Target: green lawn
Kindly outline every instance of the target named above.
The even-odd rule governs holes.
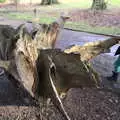
[[[65,24],[65,28],[69,28],[75,30],[80,30],[92,32],[106,34],[111,34],[115,35],[120,34],[120,28],[116,27],[94,27],[89,25],[88,23],[84,22],[80,21],[82,22],[77,23],[79,22],[68,22]],[[27,20],[28,20],[32,21],[34,18],[35,17],[31,14],[25,13],[10,13],[6,15],[8,16],[7,17],[11,19]],[[47,15],[43,15],[39,16],[39,23],[44,23],[48,24],[52,22],[58,18],[56,17],[50,17]]]
[[[120,0],[108,0],[108,5],[110,5],[112,7],[117,7],[115,6],[120,7]]]
[[[100,26],[96,27],[93,27],[88,24],[89,23],[82,22],[78,23],[74,23],[74,24],[70,22],[69,22],[67,23],[66,23],[65,27],[68,28],[75,30],[81,31],[82,30],[83,31],[97,33],[103,34],[114,35],[120,35],[120,28],[116,27],[98,27]]]
[[[70,2],[68,1],[70,0],[65,0],[69,2],[61,2],[59,2],[61,3],[57,5],[47,6],[47,9],[46,6],[40,6],[40,8],[38,9],[46,10],[50,9],[48,10],[57,9],[71,9],[78,8],[83,9],[90,8],[92,4],[92,0],[77,0],[77,3],[76,0]],[[120,0],[106,0],[106,1],[108,4],[108,10],[109,8],[120,7]]]
[[[92,0],[88,0],[84,1],[83,0],[79,0],[76,2],[73,1],[73,0],[70,2],[61,2],[60,4],[49,6],[43,6],[37,7],[40,11],[45,12],[55,11],[56,14],[54,15],[52,15],[52,17],[48,14],[41,14],[41,12],[38,16],[40,24],[41,23],[48,23],[48,24],[55,20],[55,19],[59,17],[61,11],[65,11],[66,8],[66,10],[71,9],[78,8],[83,9],[83,8],[85,9],[90,8],[91,4],[92,4]],[[91,26],[87,23],[81,21],[81,22],[78,23],[74,22],[67,22],[65,25],[66,28],[69,28],[77,30],[81,30],[93,32],[99,33],[112,34],[120,34],[120,28],[114,27],[93,27]],[[1,12],[0,15],[4,15],[6,17],[13,19],[29,20],[33,20],[34,18],[34,17],[33,13],[29,13],[23,12],[25,13],[15,12],[10,12],[6,14]],[[108,4],[109,8],[107,9],[113,9],[115,7],[120,7],[120,0],[108,0]]]
[[[46,9],[46,6],[42,6],[38,9],[46,10],[47,9],[72,9],[77,8],[83,9],[90,8],[92,4],[92,0],[79,0],[75,1],[77,0],[72,1],[68,2],[70,1],[69,0],[65,0],[65,1],[69,1],[67,2],[59,2],[61,3],[57,5],[47,6],[47,7]],[[108,8],[112,8],[118,6],[116,7],[120,7],[120,0],[106,0],[106,1],[108,4]]]
[[[85,0],[79,0],[76,2],[71,2],[65,3],[61,3],[57,5],[53,5],[54,9],[55,7],[58,8],[73,8],[71,9],[76,8],[90,8],[91,4],[92,4],[91,0],[83,1]]]

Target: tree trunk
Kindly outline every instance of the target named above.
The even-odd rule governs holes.
[[[16,11],[18,11],[19,0],[14,0],[14,3],[16,7]]]
[[[93,2],[91,8],[91,9],[96,10],[103,10],[107,8],[107,2],[106,4],[105,0],[93,0]]]
[[[65,51],[63,52],[70,53],[79,53],[81,56],[81,60],[84,61],[90,61],[88,60],[92,59],[98,55],[101,55],[99,54],[110,52],[109,48],[110,50],[110,46],[111,47],[114,45],[119,43],[120,39],[120,37],[112,37],[114,38],[110,38],[108,39],[103,41],[99,41],[91,42],[87,43],[82,46],[76,45],[71,47],[71,48],[63,50]]]
[[[58,0],[42,0],[41,5],[46,5],[57,4],[58,2]]]

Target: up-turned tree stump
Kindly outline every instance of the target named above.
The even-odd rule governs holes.
[[[39,51],[39,53],[37,61],[37,66],[36,64],[39,81],[38,89],[40,89],[41,90],[37,93],[44,94],[45,90],[47,94],[49,91],[50,93],[49,86],[50,86],[48,83],[49,80],[48,71],[50,67],[48,63],[47,62],[49,56],[52,60],[52,61],[55,65],[56,69],[54,69],[52,75],[53,73],[52,78],[55,84],[57,90],[59,94],[63,92],[67,92],[70,88],[78,87],[82,88],[83,87],[97,87],[99,83],[99,81],[95,73],[86,62],[82,62],[80,56],[77,54],[67,54],[63,52],[58,49],[50,49],[46,50],[43,50]],[[42,89],[44,89],[43,92],[44,93],[42,93]],[[94,77],[93,75],[94,73]]]
[[[10,60],[6,62],[6,72],[8,76],[14,84],[14,85],[23,89],[27,92],[33,97],[37,98],[37,97],[41,96],[49,98],[50,97],[55,105],[56,105],[67,119],[69,119],[68,115],[67,115],[61,102],[59,97],[61,93],[65,92],[66,93],[70,88],[77,87],[96,87],[98,86],[100,81],[99,80],[98,76],[91,67],[88,62],[80,60],[83,56],[81,55],[88,55],[92,53],[96,53],[95,56],[99,54],[104,51],[104,46],[106,50],[106,45],[102,42],[99,43],[99,44],[95,42],[93,45],[87,43],[84,47],[88,50],[86,51],[80,51],[80,54],[76,54],[72,53],[68,54],[56,49],[52,49],[54,48],[54,44],[60,31],[63,26],[66,19],[65,17],[61,17],[60,21],[59,22],[55,22],[49,25],[40,25],[40,27],[36,30],[29,33],[26,28],[22,24],[16,31],[15,29],[15,33],[11,39],[10,45],[6,43],[7,38],[6,40],[5,38],[5,45],[1,43],[1,46],[3,46],[7,48],[6,50],[1,49],[0,52],[1,56],[3,53],[3,60]],[[11,57],[6,57],[8,52],[10,52]],[[103,48],[101,52],[96,50],[101,50],[101,46]],[[11,45],[15,45],[12,50],[10,48],[13,46]],[[119,42],[115,39],[115,43]],[[4,67],[4,64],[1,64],[2,67]],[[111,46],[107,46],[107,50],[109,47]],[[114,39],[112,44],[113,45],[114,43]],[[40,49],[39,51],[36,49]],[[2,61],[2,56],[1,59]]]

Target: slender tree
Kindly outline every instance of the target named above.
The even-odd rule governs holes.
[[[16,12],[18,9],[19,0],[14,0],[14,3],[16,7]]]

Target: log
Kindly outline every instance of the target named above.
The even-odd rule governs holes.
[[[61,28],[59,23],[55,22],[54,22],[50,25],[41,25],[39,29],[40,30],[37,30],[34,37],[32,35],[34,34],[30,34],[24,24],[20,25],[16,30],[13,29],[15,32],[9,39],[10,42],[6,41],[6,39],[2,40],[1,45],[0,43],[1,47],[0,53],[1,53],[0,59],[1,67],[4,67],[5,74],[7,75],[9,80],[13,83],[14,86],[22,92],[23,97],[28,97],[28,95],[29,95],[34,98],[36,98],[36,97],[33,91],[34,90],[33,87],[35,86],[35,82],[39,80],[38,75],[36,67],[36,61],[38,57],[38,53],[37,50],[38,48],[41,49],[53,48],[56,40]],[[54,104],[59,108],[63,115],[67,120],[70,120],[69,117],[64,109],[63,105],[58,96],[58,99],[56,99],[58,103]],[[11,54],[5,54],[9,52]],[[57,91],[55,95],[59,95],[57,93]],[[60,107],[57,105],[60,103]],[[10,55],[9,59],[8,56],[8,55]],[[5,50],[3,49],[4,47],[5,49]],[[4,36],[7,34],[3,35]]]
[[[43,24],[37,27],[35,27],[31,33],[32,34],[32,38],[36,41],[37,41],[37,44],[36,44],[39,50],[40,49],[44,49],[53,48],[55,47],[55,43],[56,41],[59,37],[59,35],[61,31],[64,27],[65,22],[69,19],[69,16],[67,14],[63,14],[59,17],[60,18],[50,24],[46,25],[48,24]]]
[[[13,55],[12,54],[14,47],[15,49],[16,38],[15,40],[16,30],[14,28],[8,25],[0,25],[0,59],[3,60],[7,60],[12,59]]]
[[[40,50],[38,56],[38,58],[36,62],[36,68],[38,77],[37,81],[36,79],[32,88],[34,94],[37,98],[41,96],[47,98],[51,98],[51,99],[53,103],[59,110],[62,114],[67,120],[71,120],[65,110],[60,98],[60,94],[65,93],[71,88],[75,88],[94,87],[98,87],[100,82],[98,76],[93,70],[87,63],[81,61],[79,55],[73,54],[67,54],[58,49],[48,49],[44,50]]]
[[[51,98],[55,106],[60,110],[64,117],[68,120],[70,120],[69,116],[68,116],[60,99],[60,95],[67,92],[70,88],[74,88],[79,87],[81,88],[86,87],[98,87],[100,81],[98,76],[96,73],[89,64],[88,62],[84,61],[82,61],[80,55],[78,54],[69,54],[63,52],[63,51],[56,49],[52,49],[54,48],[54,44],[61,29],[60,25],[64,25],[63,24],[59,24],[55,22],[50,25],[42,25],[36,32],[34,38],[31,33],[29,33],[25,26],[26,25],[21,25],[15,32],[13,35],[14,37],[15,35],[14,39],[10,39],[14,45],[15,45],[11,51],[10,51],[12,56],[5,65],[6,65],[6,73],[8,77],[9,77],[11,81],[16,87],[24,90],[31,96],[37,99],[41,96],[44,97]],[[8,47],[7,52],[12,47],[11,43]],[[62,18],[61,18],[64,22],[63,16]],[[6,60],[5,56],[3,60]],[[36,50],[39,48],[41,50]]]
[[[90,64],[86,62],[82,62],[80,59],[80,56],[77,54],[71,54],[73,53],[67,54],[58,49],[50,49],[46,50],[40,50],[39,53],[38,58],[36,64],[39,81],[39,84],[42,84],[37,86],[40,86],[37,88],[42,89],[46,89],[47,90],[46,93],[51,91],[48,89],[49,85],[47,85],[47,81],[49,81],[48,72],[49,67],[50,67],[48,63],[47,64],[48,58],[49,55],[55,65],[56,67],[56,71],[55,69],[53,75],[54,73],[53,79],[55,83],[56,88],[59,94],[63,92],[67,92],[70,88],[79,87],[97,87],[99,84],[99,80],[92,68],[88,65]],[[43,90],[39,90],[41,91],[40,94],[45,94],[41,92]],[[94,79],[93,75],[94,73],[95,77]],[[45,90],[44,91],[42,92],[45,92]],[[44,87],[46,88],[43,88]]]
[[[110,38],[108,39],[103,41],[99,41],[91,42],[87,43],[82,46],[77,45],[70,47],[72,48],[66,49],[63,51],[66,53],[76,53],[80,54],[82,62],[83,61],[88,61],[93,58],[102,53],[110,52],[110,47],[112,47],[114,45],[119,43],[120,41],[120,37],[112,37],[114,38]]]
[[[79,55],[71,54],[67,54],[59,50],[54,49],[42,50],[42,48],[39,52],[37,51],[36,42],[23,27],[21,32],[20,37],[17,41],[15,50],[14,51],[14,58],[10,65],[8,69],[8,76],[15,80],[10,80],[15,83],[13,84],[22,89],[23,89],[33,97],[36,98],[40,97],[40,96],[49,98],[50,97],[55,105],[57,106],[62,113],[65,118],[69,120],[69,117],[66,112],[59,97],[61,93],[65,92],[66,93],[70,88],[77,87],[97,87],[99,82],[97,74],[91,69],[87,63],[81,61]],[[51,67],[51,61],[55,66],[56,67]],[[17,73],[13,72],[17,70]],[[52,86],[51,78],[53,82]],[[56,89],[54,91],[53,87],[54,88]]]
[[[34,81],[36,75],[34,75],[35,69],[35,62],[37,59],[37,55],[38,55],[37,51],[38,47],[39,49],[43,49],[54,48],[54,45],[58,35],[61,29],[62,29],[65,22],[68,17],[62,16],[60,16],[59,20],[52,23],[53,24],[46,25],[48,24],[39,25],[34,24],[33,28],[34,30],[30,32],[26,26],[26,24],[23,24],[19,26],[16,30],[10,26],[3,26],[5,25],[0,26],[0,33],[1,37],[0,42],[0,65],[5,68],[7,73],[9,73],[8,77],[9,76],[14,76],[11,78],[14,78],[16,83],[16,80],[20,82],[21,86],[24,86],[26,90],[27,89],[30,94],[30,95],[34,97],[34,95],[31,90],[32,90],[32,85]]]

